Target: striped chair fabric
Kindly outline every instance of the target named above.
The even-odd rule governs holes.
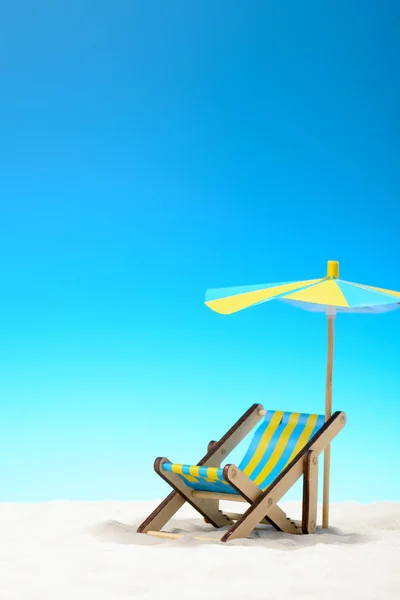
[[[325,420],[322,415],[277,411],[267,411],[264,419],[255,432],[246,454],[238,467],[263,490],[273,481],[304,447],[323,425]],[[178,474],[187,486],[195,490],[234,494],[238,494],[223,478],[223,468],[200,466],[193,466],[184,464],[164,463],[162,467],[165,471]]]

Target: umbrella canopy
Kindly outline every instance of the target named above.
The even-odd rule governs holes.
[[[325,419],[329,420],[332,410],[332,383],[333,363],[334,319],[337,313],[379,313],[386,312],[400,308],[400,293],[381,288],[349,282],[339,279],[339,263],[335,261],[328,261],[327,275],[323,278],[284,283],[278,283],[207,290],[205,304],[214,311],[221,314],[231,314],[254,305],[262,304],[274,299],[288,303],[305,310],[316,312],[325,312],[328,318],[328,351],[325,404]],[[330,447],[324,452],[324,487],[323,510],[323,527],[328,528],[329,504],[329,489]]]
[[[380,288],[344,281],[338,278],[339,270],[337,261],[329,261],[327,276],[321,279],[317,279],[294,282],[266,284],[207,290],[205,304],[214,311],[221,314],[231,314],[248,307],[270,301],[275,299],[286,302],[308,311],[317,312],[326,312],[330,308],[334,308],[335,312],[362,313],[381,313],[400,308],[400,293]]]

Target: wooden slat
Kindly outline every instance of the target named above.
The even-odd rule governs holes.
[[[148,530],[146,533],[147,535],[165,539],[171,539],[175,540],[183,537],[187,534],[180,534],[169,532],[162,531]],[[213,537],[199,536],[188,536],[192,539],[200,541],[217,542],[221,541],[217,538]]]
[[[318,484],[318,458],[317,453],[313,451],[309,451],[304,458],[304,470],[303,493],[302,522],[302,530],[304,534],[314,533],[316,528],[317,512]]]
[[[230,501],[247,502],[244,498],[239,495],[235,494],[225,493],[213,492],[209,492],[197,490],[193,490],[191,495],[195,498],[214,499]]]
[[[150,536],[167,539],[177,539],[181,538],[185,534],[178,534],[170,532],[161,531],[155,530],[147,530],[145,533]]]
[[[225,512],[225,514],[230,520],[234,521],[238,521],[243,515],[243,513],[237,513],[229,512]],[[261,522],[260,520],[260,524],[265,525],[270,525],[270,522],[265,519],[264,518]],[[300,525],[301,527],[301,522]]]
[[[226,515],[230,520],[235,521],[239,520],[242,517],[243,513],[237,513],[229,512],[225,512]]]

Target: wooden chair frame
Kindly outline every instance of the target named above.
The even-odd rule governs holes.
[[[223,470],[223,477],[240,495],[194,490],[185,484],[177,473],[163,471],[162,465],[170,460],[164,457],[155,459],[154,470],[174,489],[138,528],[137,532],[164,537],[180,537],[160,530],[172,518],[185,502],[191,504],[204,518],[209,523],[218,528],[226,526],[230,527],[219,541],[226,542],[236,538],[248,537],[259,523],[269,523],[277,530],[292,534],[315,533],[317,512],[318,455],[328,447],[334,438],[346,424],[346,414],[337,410],[324,424],[313,437],[265,490],[261,489],[235,465],[227,464]],[[266,413],[261,404],[253,404],[219,441],[211,441],[208,445],[208,453],[199,461],[198,466],[219,467],[224,459],[254,427]],[[304,475],[303,486],[302,519],[299,523],[289,519],[277,503],[302,475]],[[219,508],[219,500],[230,500],[247,502],[251,505],[243,514],[223,513]]]

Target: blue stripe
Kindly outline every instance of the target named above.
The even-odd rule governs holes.
[[[281,458],[271,472],[258,487],[264,490],[278,476],[285,466],[288,459],[289,459],[310,415],[306,414],[302,414],[299,420],[302,419],[301,425],[296,426],[290,438]],[[319,415],[314,428],[309,437],[305,442],[304,446],[308,443],[317,432],[321,428],[325,421],[324,416]]]
[[[308,441],[310,441],[312,438],[318,431],[323,425],[325,422],[325,418],[323,415],[319,415],[315,426],[312,432]]]
[[[182,472],[186,474],[186,475],[190,475],[190,465],[182,465]]]
[[[362,288],[347,282],[336,280],[336,283],[345,297],[348,303],[350,308],[381,306],[391,304],[396,304],[399,302],[399,298],[375,291]]]
[[[199,476],[201,477],[205,477],[205,479],[208,475],[207,474],[208,467],[206,466],[201,466],[199,469]],[[223,476],[222,475],[223,470],[221,467],[219,470],[218,468],[217,475],[218,479],[223,480]]]
[[[252,472],[249,476],[253,481],[262,470],[270,458],[282,433],[288,422],[291,412],[285,412],[283,416],[280,424],[274,433],[270,442],[259,463]]]
[[[225,485],[221,482],[208,482],[202,479],[201,479],[195,483],[190,481],[190,483],[185,481],[186,484],[193,489],[200,491],[207,491],[223,493],[236,494],[237,492],[232,488],[228,485]]]
[[[239,465],[238,464],[239,469],[244,470],[252,458],[258,446],[262,436],[263,435],[271,420],[276,411],[267,411],[263,422],[257,429],[254,435],[247,451],[244,457]]]

